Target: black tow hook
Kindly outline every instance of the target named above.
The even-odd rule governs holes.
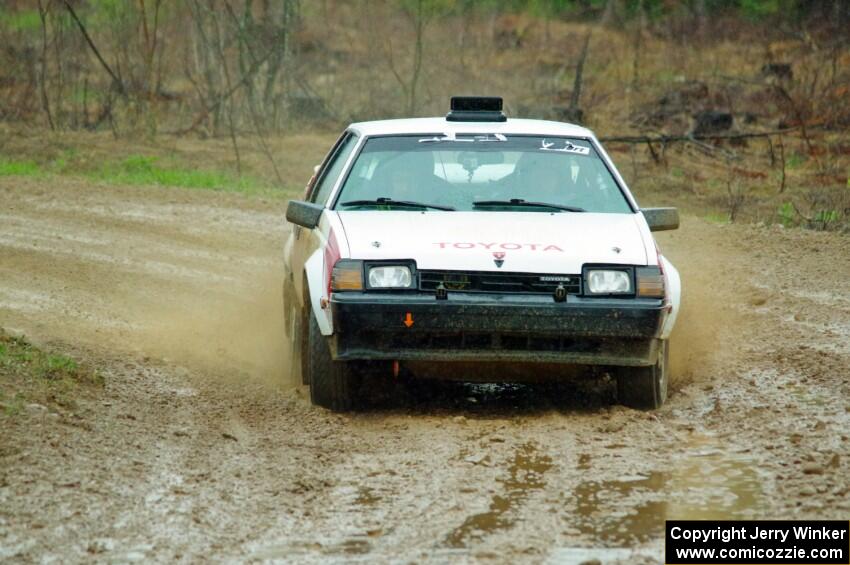
[[[443,283],[439,283],[435,290],[436,299],[440,300],[447,299],[447,290]]]
[[[559,283],[554,292],[554,300],[557,302],[565,302],[567,295],[567,291],[563,284],[564,283]]]

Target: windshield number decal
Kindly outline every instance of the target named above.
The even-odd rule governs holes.
[[[563,146],[556,146],[556,142],[550,142],[546,139],[542,139],[540,150],[575,154],[586,156],[590,154],[590,148],[588,147],[577,146],[567,139]]]

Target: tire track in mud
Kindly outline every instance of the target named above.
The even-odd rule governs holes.
[[[594,558],[625,562],[656,562],[665,517],[833,518],[847,513],[850,488],[848,308],[850,269],[846,236],[754,227],[714,226],[686,216],[681,231],[660,235],[661,247],[683,273],[684,307],[673,340],[674,387],[669,404],[650,414],[610,405],[611,383],[603,381],[561,388],[426,386],[413,388],[405,400],[360,414],[336,415],[309,406],[304,389],[280,387],[288,366],[282,350],[279,261],[283,232],[283,203],[260,203],[225,195],[168,190],[97,187],[78,182],[0,179],[0,324],[70,348],[103,368],[108,384],[100,396],[80,399],[79,410],[21,417],[0,432],[0,557],[26,561],[50,559],[197,560],[212,557],[261,561],[420,560],[573,561]]]

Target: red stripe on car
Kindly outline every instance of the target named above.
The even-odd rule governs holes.
[[[324,249],[325,281],[326,279],[326,296],[330,296],[331,292],[331,283],[332,271],[334,266],[341,256],[338,244],[333,228],[330,228],[326,245]]]

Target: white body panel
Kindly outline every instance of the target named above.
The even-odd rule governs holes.
[[[301,304],[309,302],[323,336],[333,332],[330,310],[323,306],[329,297],[327,287],[332,265],[328,265],[328,242],[335,239],[339,254],[331,258],[372,259],[414,259],[419,269],[493,271],[558,274],[580,274],[584,264],[658,265],[659,256],[654,239],[642,213],[612,214],[593,213],[389,211],[343,211],[325,210],[316,229],[310,230],[294,227],[284,247],[286,271],[292,274],[296,296]],[[574,125],[557,122],[512,119],[501,123],[450,122],[441,117],[354,123],[347,130],[358,135],[359,139],[345,166],[345,171],[350,167],[367,138],[374,135],[492,133],[581,137],[591,141],[622,188],[626,198],[635,210],[638,206],[612,162],[591,131]],[[676,320],[680,304],[681,284],[678,272],[666,259],[661,258],[667,285],[667,300],[671,309],[662,329],[661,338],[668,338]],[[333,203],[345,176],[344,172],[335,184],[328,201]],[[494,252],[504,253],[504,265],[499,269],[494,262]],[[303,296],[305,274],[310,296]]]
[[[583,264],[591,262],[616,264],[645,265],[647,261],[646,249],[640,234],[637,214],[544,213],[536,212],[421,212],[399,211],[348,211],[338,212],[354,259],[414,259],[419,269],[492,271],[563,274],[580,274]],[[504,265],[499,269],[494,262],[494,252],[504,253]]]
[[[328,283],[332,266],[327,264],[328,250],[331,240],[336,251],[330,255],[332,259],[350,257],[348,245],[342,234],[342,227],[336,214],[326,210],[322,215],[318,226],[312,230],[307,230],[297,226],[293,227],[284,247],[286,273],[293,278],[295,296],[301,304],[310,303],[320,329],[323,335],[331,335],[332,331],[330,310],[321,307],[328,299]],[[304,281],[310,296],[304,296]],[[303,281],[299,273],[304,275]]]
[[[681,297],[681,283],[679,273],[671,263],[663,256],[661,258],[666,280],[667,299],[669,303],[670,310],[662,328],[661,339],[668,339],[672,331],[680,309]]]

